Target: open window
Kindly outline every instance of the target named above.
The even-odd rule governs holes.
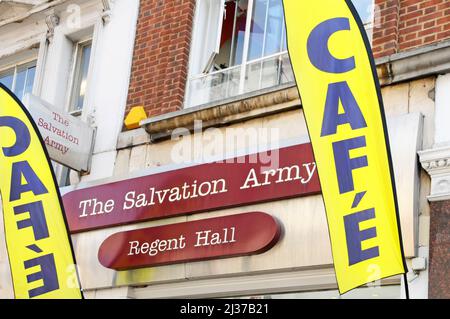
[[[293,81],[293,77],[286,47],[286,38],[282,0],[198,0],[189,70],[188,92],[186,99],[186,106],[193,106],[224,99],[257,90]]]
[[[222,27],[225,7],[225,0],[198,0],[197,3],[195,25],[196,30],[193,37],[192,50],[196,52],[196,57],[191,60],[190,68],[192,73],[195,74],[208,73],[212,68],[216,58],[219,53],[219,38]]]
[[[294,83],[294,78],[288,54],[283,6],[282,0],[198,0],[194,26],[185,103],[185,107],[190,107],[228,99],[240,95],[288,83]],[[373,23],[373,0],[353,0],[370,36]]]

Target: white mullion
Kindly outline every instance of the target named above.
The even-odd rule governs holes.
[[[265,51],[267,32],[267,26],[268,22],[269,8],[270,0],[267,0],[266,11],[265,21],[263,37],[262,56],[263,58],[265,55]],[[260,71],[259,84],[258,88],[261,89],[262,85],[262,75],[263,71],[264,59],[260,61]]]
[[[29,67],[26,67],[26,71],[25,76],[24,83],[21,95],[21,99],[23,99],[25,92],[26,87],[28,79],[29,69]]]
[[[282,35],[281,33],[281,38],[280,42],[279,51],[280,53],[283,52],[283,47],[286,34],[285,19],[284,10],[283,12],[281,29]],[[279,86],[281,84],[282,66],[282,54],[280,54],[278,60],[278,82]]]
[[[17,75],[17,65],[15,65],[14,68],[13,77],[13,81],[11,87],[11,91],[14,92],[15,90],[16,81]]]
[[[286,34],[286,26],[285,21],[284,10],[283,12],[282,22],[281,31],[282,31],[281,40],[279,48],[279,52],[283,52],[283,47],[284,41]]]
[[[78,69],[79,69],[78,65],[80,62],[80,43],[75,43],[74,46],[74,52],[73,59],[69,81],[69,90],[67,108],[68,112],[78,112],[78,110],[74,110],[75,95],[76,87],[78,80],[79,73]]]
[[[221,34],[222,36],[223,21],[225,13],[225,5],[226,1],[224,0],[220,0],[221,6],[219,10],[219,25],[217,26],[218,32],[216,40],[215,53],[218,54],[219,54],[220,48]],[[210,17],[211,15],[211,6],[210,8]]]
[[[245,31],[244,45],[242,61],[241,69],[240,80],[239,94],[243,94],[244,92],[245,79],[249,47],[249,42],[251,29],[251,25],[253,9],[254,0],[249,0],[247,12],[246,30]]]
[[[235,39],[236,27],[238,10],[239,0],[235,0],[237,1],[234,1],[235,5],[235,9],[233,23],[233,27],[231,43],[231,48],[229,62],[229,67],[228,65],[229,71],[232,67],[232,63],[233,65],[235,60],[234,58],[235,46],[234,48],[235,43]],[[230,85],[231,79],[231,73],[232,72],[228,71],[227,77],[227,81],[226,92],[225,92],[227,99],[229,96]]]
[[[239,1],[237,0],[235,2],[235,11],[233,25],[233,30],[231,44],[231,49],[229,63],[229,67],[232,67],[234,63],[234,55],[235,49],[234,45],[236,29],[237,16],[238,12],[238,5]]]
[[[269,8],[270,0],[267,0],[266,12],[265,21],[263,37],[263,40],[262,53],[261,57],[264,57],[265,55],[266,38],[267,32],[268,17],[269,13]]]
[[[276,84],[280,85],[281,84],[281,80],[282,64],[282,54],[280,54],[278,58],[278,68],[277,72],[278,72],[277,77],[277,81],[278,83]]]

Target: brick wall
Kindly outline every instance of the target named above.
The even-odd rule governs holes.
[[[191,37],[192,23],[194,16],[195,0],[141,0],[134,52],[131,76],[127,104],[127,114],[131,107],[140,105],[144,106],[149,117],[178,110],[182,107],[186,81]]]
[[[450,299],[450,278],[449,274],[450,268],[450,201],[445,201],[431,202],[430,205],[431,210],[430,215],[430,244],[429,267],[429,298],[434,299]]]
[[[382,56],[389,55],[397,52],[398,44],[399,13],[400,9],[400,0],[375,0],[377,11],[376,9],[372,47],[375,58]]]
[[[378,24],[375,25],[373,37],[373,49],[375,57],[379,57],[439,42],[445,40],[450,39],[450,0],[375,0],[376,4],[379,10],[378,17]]]

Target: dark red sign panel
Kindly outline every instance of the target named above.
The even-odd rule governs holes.
[[[117,225],[169,217],[177,215],[190,214],[212,210],[314,194],[320,192],[320,185],[310,143],[273,150],[271,154],[263,153],[249,155],[221,162],[208,163],[170,171],[72,191],[62,196],[70,230],[73,233]]]
[[[281,228],[275,219],[266,213],[256,212],[234,215],[155,227],[117,233],[107,238],[102,244],[98,253],[98,258],[101,264],[105,267],[117,270],[123,270],[184,262],[200,261],[210,259],[232,257],[262,253],[270,249],[278,242],[281,232]]]

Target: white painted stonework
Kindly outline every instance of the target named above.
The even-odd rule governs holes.
[[[431,192],[427,199],[430,201],[450,200],[450,74],[437,77],[436,86],[435,117],[435,143],[433,148],[419,152],[420,160],[422,166],[431,177]]]
[[[93,163],[101,159],[100,153],[115,153],[117,137],[121,130],[127,98],[139,4],[139,0],[111,0],[107,1],[97,0],[59,0],[57,1],[31,1],[29,6],[16,5],[17,11],[9,11],[16,18],[27,17],[23,22],[4,24],[13,18],[0,16],[0,70],[5,69],[14,64],[37,60],[37,67],[33,93],[55,107],[65,110],[69,108],[70,90],[74,75],[74,46],[79,40],[92,39],[92,46],[85,106],[80,117],[97,129],[93,158]],[[114,160],[96,166],[99,171],[92,170],[89,179],[100,178],[111,175],[114,168]]]
[[[450,73],[442,76],[438,76],[436,82],[436,95],[435,100],[436,104],[435,108],[435,147],[450,146],[450,127],[449,123],[450,117]]]
[[[429,196],[428,195],[428,200],[433,201],[450,200],[450,147],[442,147],[440,148],[436,148],[419,152],[420,157],[420,161],[423,167],[431,177],[431,192]]]

